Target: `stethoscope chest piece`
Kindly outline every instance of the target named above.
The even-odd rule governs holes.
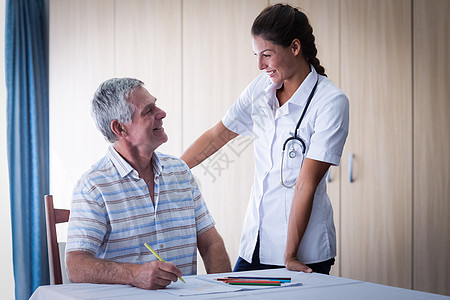
[[[290,158],[295,158],[296,157],[296,153],[294,149],[292,149],[288,152],[290,153],[288,154]]]

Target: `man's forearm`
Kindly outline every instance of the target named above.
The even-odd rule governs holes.
[[[209,274],[214,273],[218,273],[231,272],[231,266],[229,258],[224,246],[223,242],[212,245],[203,259],[205,266],[206,272]]]
[[[68,278],[72,282],[77,283],[82,282],[89,283],[132,284],[130,280],[132,277],[132,271],[133,265],[104,260],[95,257],[87,253],[80,251],[68,253],[66,262]]]
[[[211,273],[216,273],[231,272],[231,266],[229,258],[227,253],[225,247],[223,240],[217,231],[215,226],[197,237],[198,247],[200,253],[204,262],[205,268],[208,274]]]

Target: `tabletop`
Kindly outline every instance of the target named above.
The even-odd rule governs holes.
[[[89,284],[85,283],[40,286],[33,294],[29,300],[94,299],[125,299],[129,300],[142,299],[181,299],[185,300],[196,299],[244,299],[248,300],[259,299],[278,299],[282,300],[295,299],[322,299],[326,300],[335,299],[362,299],[371,300],[379,299],[388,300],[393,299],[397,300],[450,299],[450,297],[446,296],[399,288],[328,275],[313,273],[292,272],[286,269],[270,269],[255,271],[188,276],[183,276],[187,284],[179,281],[170,285],[165,289],[157,290],[145,290],[126,285]],[[275,277],[291,277],[291,283],[287,283],[280,286],[231,286],[214,279],[227,276],[252,276]]]

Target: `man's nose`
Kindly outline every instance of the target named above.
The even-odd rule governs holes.
[[[156,113],[156,118],[158,119],[162,119],[166,117],[166,112],[164,110],[160,109],[159,110],[157,114]]]

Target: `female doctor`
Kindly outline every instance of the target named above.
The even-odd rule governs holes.
[[[339,164],[348,131],[348,98],[325,75],[324,70],[316,56],[317,52],[311,27],[305,14],[289,5],[277,4],[263,10],[255,20],[251,28],[253,47],[258,66],[264,73],[255,78],[234,103],[220,122],[200,136],[184,153],[181,158],[192,168],[207,158],[239,134],[254,137],[255,171],[253,187],[245,218],[238,258],[234,271],[284,267],[295,271],[329,273],[336,254],[336,239],[332,208],[326,189],[326,174],[330,166]]]

